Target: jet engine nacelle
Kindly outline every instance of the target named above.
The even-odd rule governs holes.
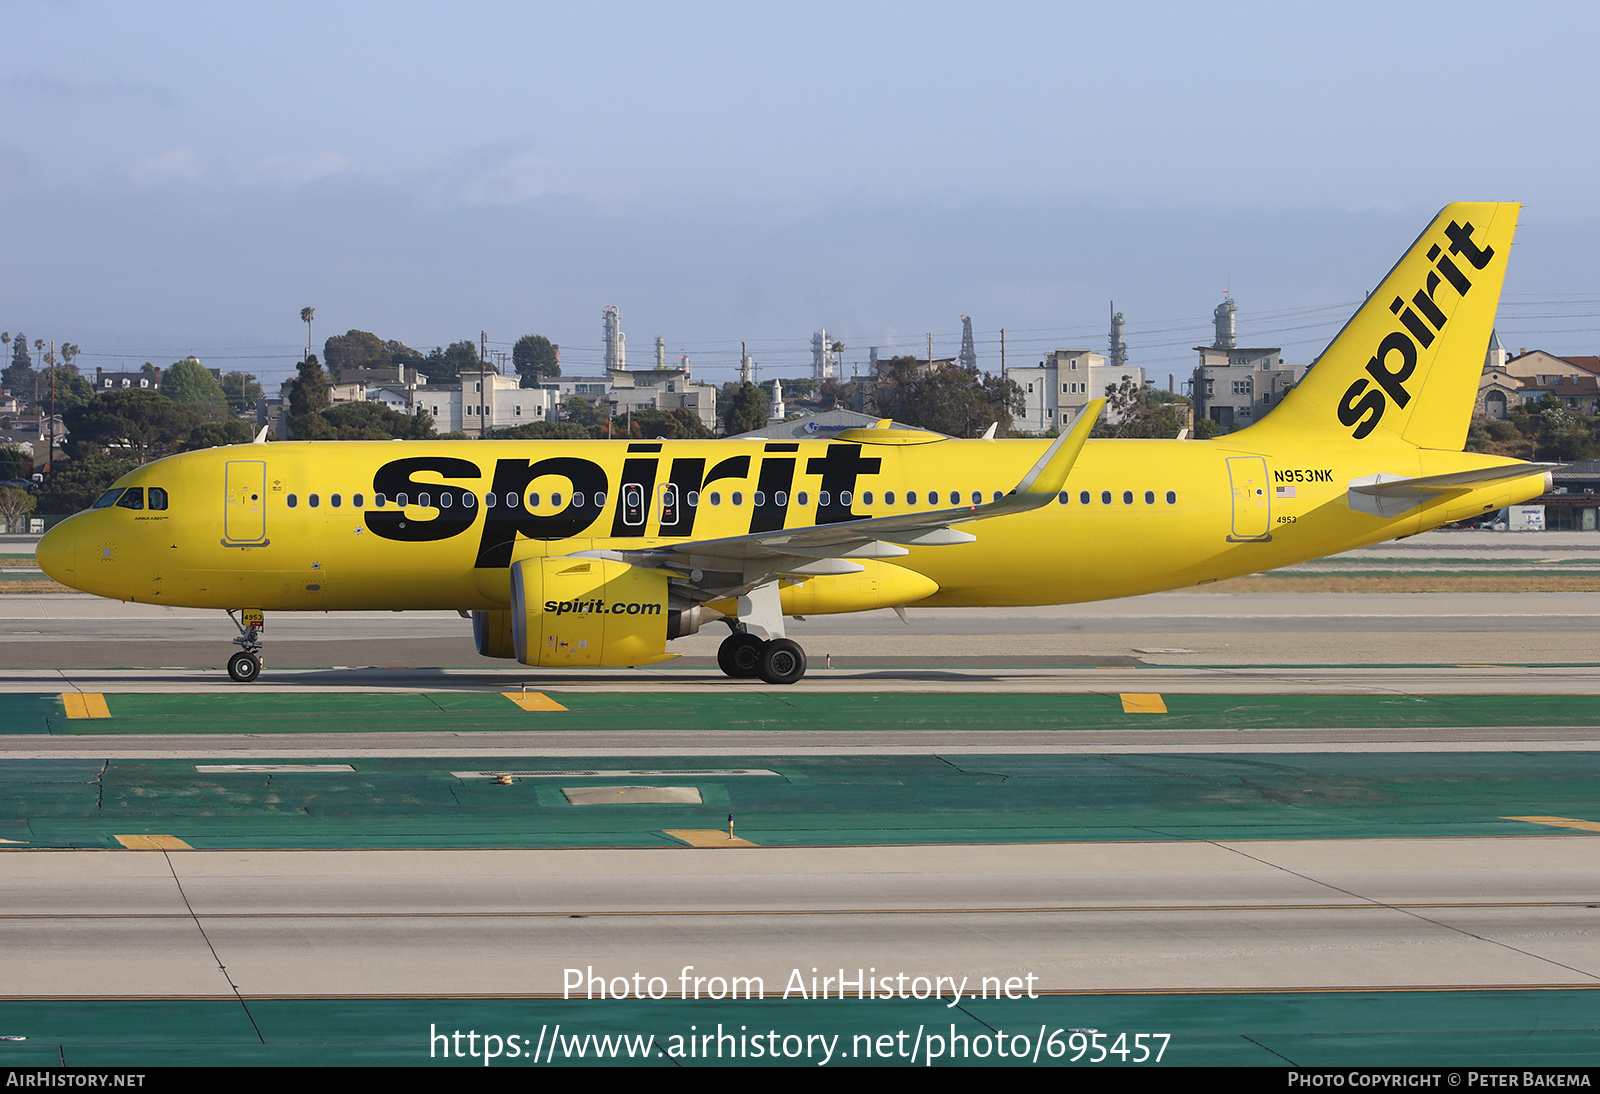
[[[559,556],[524,560],[511,566],[511,625],[513,653],[520,663],[544,667],[622,667],[648,664],[675,656],[665,653],[669,622],[668,593],[669,573],[606,559]]]

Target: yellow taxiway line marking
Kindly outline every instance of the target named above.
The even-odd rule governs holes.
[[[715,829],[703,830],[663,830],[666,835],[679,840],[694,847],[724,847],[728,848],[739,847],[755,847],[760,846],[741,838],[730,838],[725,830]]]
[[[531,712],[550,711],[564,711],[568,709],[542,693],[534,692],[517,693],[503,692],[503,696],[525,711]]]
[[[1522,816],[1520,817],[1504,817],[1500,819],[1514,820],[1563,828],[1600,832],[1600,823],[1587,820],[1548,816]]]
[[[1124,713],[1167,713],[1167,707],[1161,695],[1148,693],[1120,693]]]
[[[72,692],[61,694],[66,715],[69,719],[111,718],[103,693],[82,693]]]
[[[157,834],[128,834],[112,836],[127,849],[154,850],[188,850],[193,848],[184,841],[171,835]]]

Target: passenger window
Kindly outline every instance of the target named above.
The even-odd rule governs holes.
[[[493,493],[486,493],[484,497],[485,508],[491,508],[495,506],[497,498]]]
[[[1166,500],[1168,504],[1175,504],[1176,500],[1176,494],[1172,491],[1168,491],[1166,495]]]
[[[149,488],[148,495],[148,502],[150,510],[166,510],[168,506],[168,492],[163,488]],[[258,495],[252,495],[251,501],[260,500]]]
[[[1110,491],[1102,491],[1101,498],[1102,504],[1108,505],[1112,503],[1112,496]]]
[[[1003,496],[1002,491],[993,491],[993,501],[997,502],[1001,500]]]
[[[1145,500],[1146,504],[1154,504],[1156,499],[1154,491],[1145,491]]]
[[[809,496],[807,492],[801,491],[797,496],[797,501],[800,506],[805,506],[809,504]]]
[[[1059,503],[1064,505],[1069,503],[1070,499],[1070,494],[1065,491],[1061,491],[1058,498]]]
[[[819,492],[819,505],[823,507],[828,507],[831,503],[831,495],[829,491],[824,490]]]
[[[123,492],[122,496],[115,504],[120,507],[132,510],[142,510],[144,506],[144,493],[143,488],[128,488]]]
[[[112,506],[122,494],[125,488],[115,488],[105,492],[90,508],[99,509]]]
[[[715,506],[719,506],[721,502],[721,497],[720,492],[714,491],[709,494],[710,505]]]
[[[1132,491],[1124,491],[1123,496],[1124,504],[1133,504],[1134,496]]]
[[[558,492],[552,492],[551,497],[551,505],[560,508],[562,505],[562,495]]]
[[[785,507],[788,503],[788,494],[784,491],[777,491],[774,495],[774,502],[779,507]]]
[[[1090,504],[1091,500],[1091,494],[1087,491],[1082,491],[1080,494],[1080,503],[1086,505]]]
[[[757,490],[753,495],[753,505],[757,507],[764,507],[766,504],[765,492]]]
[[[476,503],[476,495],[470,492],[463,492],[461,499],[463,507],[470,509],[475,507]]]
[[[408,503],[408,495],[404,493],[400,493],[396,495],[395,503],[398,507],[403,508],[407,507]]]
[[[585,495],[581,492],[575,492],[572,496],[572,505],[580,508],[584,506],[584,501]]]
[[[375,507],[381,508],[386,505],[386,497],[383,493],[374,494],[374,503]]]
[[[363,506],[364,500],[364,495],[358,493],[352,496],[352,506],[358,508]]]
[[[982,495],[981,491],[973,491],[971,495],[971,504],[978,505],[982,503]]]
[[[425,492],[419,494],[417,503],[421,507],[431,507],[431,495]],[[312,504],[315,504],[314,499]]]
[[[847,507],[852,504],[852,493],[849,491],[842,491],[840,495],[840,504]]]
[[[530,507],[539,507],[541,495],[537,492],[533,492],[528,497],[528,503]],[[508,495],[508,504],[510,501],[510,495]]]
[[[743,497],[742,492],[735,491],[732,495],[732,504],[736,506],[742,505],[743,501]]]
[[[870,506],[873,504],[873,495],[871,491],[865,491],[862,496],[863,505]]]
[[[895,504],[895,493],[892,491],[886,491],[884,497],[885,504],[891,506]]]
[[[332,507],[337,508],[342,507],[342,496],[338,494],[330,496],[330,503]]]
[[[606,494],[603,492],[596,492],[593,497],[593,504],[598,509],[603,508],[606,502]]]
[[[509,507],[518,507],[521,502],[521,498],[519,494],[509,490],[505,495],[505,504]],[[533,495],[534,500],[532,504],[537,504],[537,495]]]
[[[686,495],[686,503],[691,507],[697,507],[700,495],[698,491],[691,490]]]
[[[287,496],[286,501],[287,507],[292,509],[297,507],[298,502],[297,496],[292,493]]]
[[[917,504],[917,493],[914,491],[908,491],[906,494],[906,504],[911,505]]]
[[[936,491],[930,491],[928,494],[928,503],[931,505],[937,505],[939,502],[939,493]]]
[[[313,494],[308,496],[308,503],[311,508],[315,508],[319,507],[320,503],[319,495]]]

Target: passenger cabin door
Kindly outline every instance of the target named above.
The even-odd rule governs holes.
[[[1228,537],[1230,541],[1261,541],[1270,539],[1270,500],[1265,459],[1261,457],[1236,457],[1227,459],[1232,497],[1232,534]]]
[[[226,486],[225,517],[223,544],[227,546],[250,546],[266,544],[265,515],[265,461],[228,461],[225,472]]]

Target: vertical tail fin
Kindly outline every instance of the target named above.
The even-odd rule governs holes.
[[[1515,203],[1457,203],[1443,209],[1330,344],[1298,386],[1251,433],[1332,433],[1360,441],[1400,441],[1421,448],[1459,451],[1463,447],[1493,325],[1520,206]]]

